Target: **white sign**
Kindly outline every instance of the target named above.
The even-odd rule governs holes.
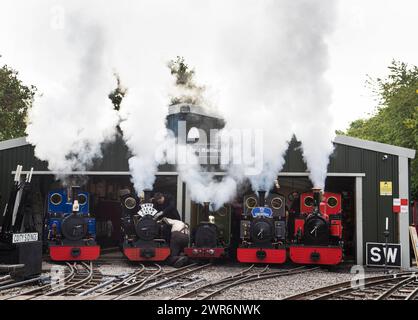
[[[38,233],[16,233],[18,234],[13,234],[12,241],[12,243],[22,243],[26,242],[37,241],[38,239]]]
[[[155,215],[158,211],[154,208],[152,203],[145,203],[141,205],[141,209],[138,212],[138,214],[142,217],[146,215],[148,215],[155,216]]]

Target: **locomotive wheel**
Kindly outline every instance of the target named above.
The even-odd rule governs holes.
[[[61,227],[64,238],[73,241],[77,241],[82,239],[86,236],[87,232],[87,223],[84,217],[79,216],[75,215],[71,215],[63,219],[62,225]]]

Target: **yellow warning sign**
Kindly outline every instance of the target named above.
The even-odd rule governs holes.
[[[380,195],[383,196],[392,196],[392,181],[380,181]]]

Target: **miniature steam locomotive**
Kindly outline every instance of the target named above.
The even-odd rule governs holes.
[[[170,254],[170,250],[165,229],[165,225],[157,223],[157,211],[149,200],[149,192],[145,191],[145,200],[142,204],[139,198],[130,192],[120,195],[123,212],[122,217],[122,247],[124,255],[131,261],[163,261],[167,259]]]
[[[47,238],[49,249],[51,259],[55,261],[83,261],[96,260],[100,254],[100,248],[96,243],[96,222],[94,218],[90,217],[89,208],[89,193],[81,191],[79,191],[79,187],[71,187],[73,188],[50,191],[48,195],[47,222]]]
[[[226,257],[229,241],[225,236],[230,235],[229,225],[230,215],[229,208],[225,206],[220,208],[220,209],[209,212],[209,203],[205,202],[203,206],[199,204],[197,217],[199,222],[195,229],[193,230],[191,238],[191,245],[183,250],[185,254],[192,259],[217,259]]]
[[[309,192],[301,194],[300,201],[300,214],[295,220],[295,227],[293,231],[295,239],[293,243],[289,246],[290,258],[293,263],[304,264],[335,265],[342,261],[343,255],[341,208],[341,194],[325,192],[322,197],[319,189],[313,189],[313,192]]]
[[[245,263],[262,263],[277,264],[284,263],[286,260],[285,236],[286,232],[285,211],[285,198],[281,195],[270,192],[266,198],[266,191],[259,191],[258,194],[252,194],[244,197],[244,205],[240,227],[240,244],[237,250],[237,261]]]

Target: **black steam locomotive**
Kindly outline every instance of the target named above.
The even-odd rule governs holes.
[[[131,261],[165,261],[170,254],[170,250],[167,237],[164,228],[166,226],[157,223],[157,211],[149,200],[150,196],[149,192],[145,192],[145,200],[141,203],[140,199],[133,193],[122,191],[120,196],[123,212],[121,225],[123,238],[122,241],[122,247],[124,255]]]
[[[237,250],[237,261],[247,263],[284,263],[286,260],[285,236],[286,232],[285,211],[285,197],[275,193],[269,193],[266,198],[266,191],[259,191],[258,194],[253,194],[245,196],[240,231],[240,244]]]
[[[216,210],[209,211],[209,202],[205,202],[203,205],[199,205],[197,214],[198,222],[199,222],[193,231],[191,237],[190,246],[184,249],[185,255],[192,259],[217,259],[226,257],[229,241],[230,229],[229,231],[230,211],[229,207],[224,206]]]

